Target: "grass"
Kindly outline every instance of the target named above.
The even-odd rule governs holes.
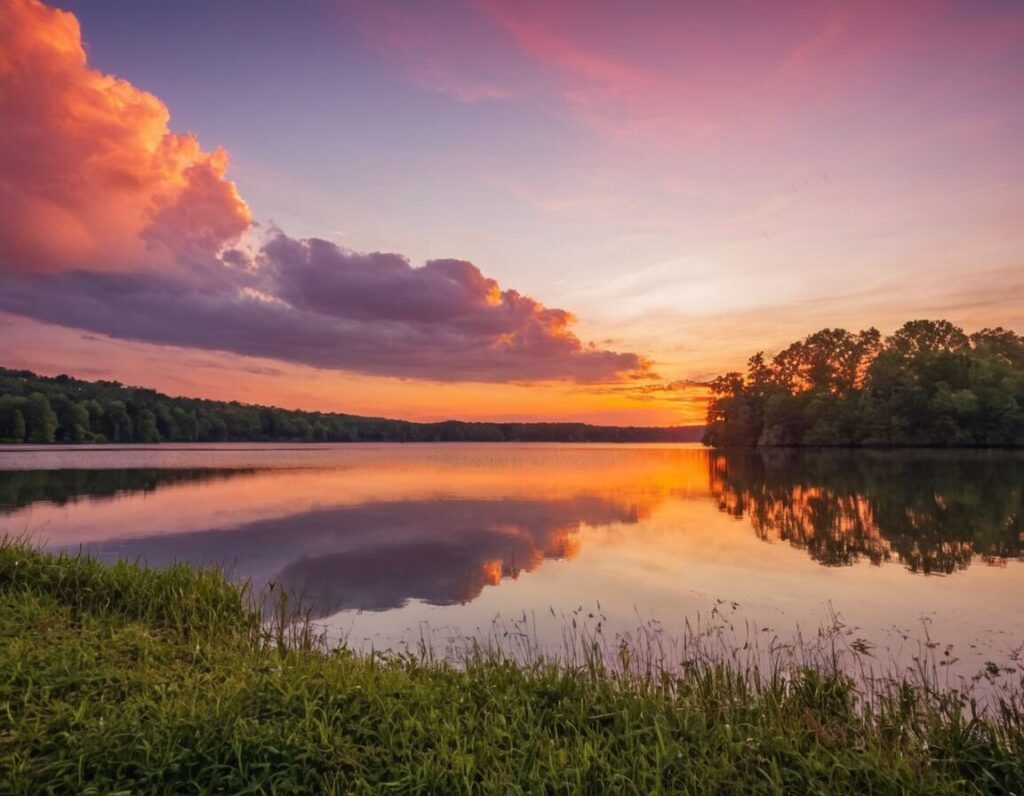
[[[215,574],[180,566],[155,571],[124,563],[107,566],[83,556],[54,556],[10,541],[0,545],[0,789],[4,794],[69,793],[800,793],[1024,793],[1024,714],[1017,699],[1005,697],[984,713],[963,693],[903,681],[866,699],[857,679],[830,666],[773,667],[764,673],[714,658],[697,658],[676,670],[630,666],[631,649],[619,649],[625,665],[611,668],[601,656],[585,656],[578,665],[537,658],[519,663],[487,645],[471,647],[457,664],[414,654],[383,656],[328,649],[303,623],[266,622],[247,592]]]

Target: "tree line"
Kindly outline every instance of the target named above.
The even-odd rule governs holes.
[[[914,320],[884,339],[876,328],[853,333],[843,329],[822,329],[768,358],[762,351],[749,358],[746,373],[730,372],[712,380],[704,443],[713,447],[788,446],[1024,446],[1024,338],[1009,329],[989,328],[970,334],[946,320]]]
[[[648,442],[697,441],[700,437],[700,427],[629,427],[597,426],[579,423],[497,423],[450,421],[425,423],[344,414],[281,409],[276,407],[168,396],[151,389],[127,386],[115,381],[84,381],[65,375],[44,378],[29,371],[0,368],[0,443],[126,443],[268,441],[333,442],[382,441],[544,441],[567,442]]]

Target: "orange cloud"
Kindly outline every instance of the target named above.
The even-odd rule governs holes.
[[[194,135],[170,133],[168,108],[156,97],[122,80],[88,67],[78,22],[72,14],[45,6],[36,0],[8,0],[0,17],[0,113],[5,130],[0,140],[0,258],[5,268],[26,271],[79,269],[134,270],[146,264],[157,267],[210,254],[240,235],[252,222],[249,210],[232,183],[223,178],[229,160],[223,149],[205,153]]]

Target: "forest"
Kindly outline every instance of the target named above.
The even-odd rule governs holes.
[[[749,359],[746,373],[730,372],[712,380],[704,443],[713,447],[834,446],[914,447],[1024,446],[1024,337],[1004,328],[987,328],[971,334],[945,320],[913,320],[885,339],[874,327],[857,333],[827,327],[794,343],[770,358],[760,351]]]
[[[383,441],[400,442],[453,441],[598,442],[671,442],[700,440],[701,427],[620,427],[570,423],[498,423],[450,421],[425,423],[333,413],[293,410],[267,406],[169,396],[150,389],[126,386],[116,381],[84,381],[65,375],[44,378],[29,371],[0,368],[0,443],[133,443],[266,441],[333,442]]]

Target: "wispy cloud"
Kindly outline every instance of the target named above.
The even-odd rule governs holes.
[[[496,83],[468,80],[451,69],[431,63],[418,63],[409,67],[409,71],[415,83],[420,87],[426,90],[451,96],[462,103],[475,103],[489,101],[497,101],[510,99],[512,95],[510,90]]]
[[[473,15],[469,13],[451,13],[452,9],[436,8],[428,17],[416,12],[414,8],[371,3],[357,4],[350,9],[350,16],[366,38],[376,46],[383,55],[393,62],[421,89],[448,96],[461,103],[473,103],[509,100],[513,95],[508,74],[493,60],[493,53],[486,53],[486,42],[477,40],[465,25]]]

